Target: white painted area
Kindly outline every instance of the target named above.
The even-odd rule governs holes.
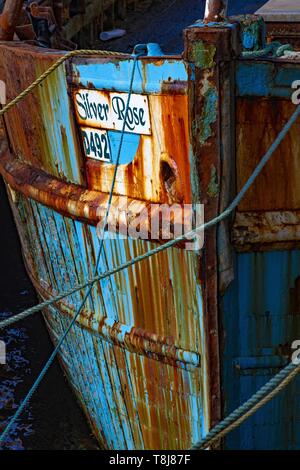
[[[156,174],[155,173],[155,169],[153,165],[152,150],[151,139],[147,138],[145,138],[142,143],[143,145],[143,173],[145,177],[144,180],[144,196],[146,200],[151,200],[152,193],[153,189],[152,175]],[[158,189],[159,185],[157,185]]]
[[[81,131],[85,153],[88,158],[92,158],[103,162],[110,163],[112,159],[110,145],[108,136],[106,131],[100,130],[95,128],[83,127],[82,126]]]
[[[0,80],[0,104],[4,106],[7,102],[6,93],[6,83],[2,80]]]
[[[256,12],[257,15],[261,15],[266,21],[289,22],[300,22],[300,0],[270,0]]]
[[[205,16],[203,17],[208,18],[210,13],[211,3],[209,0],[206,0],[205,12]]]
[[[128,98],[128,93],[103,92],[95,90],[80,89],[75,92],[74,97],[74,101],[78,120],[80,124],[88,127],[92,127],[104,130],[111,130],[122,131],[125,117]],[[125,131],[131,133],[145,135],[151,135],[151,129],[148,99],[147,95],[132,94],[130,100],[125,127]]]

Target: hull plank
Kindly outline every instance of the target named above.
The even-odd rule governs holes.
[[[180,339],[180,346],[201,351],[205,346],[201,331],[202,316],[198,306],[201,302],[201,287],[195,283],[195,268],[197,271],[197,254],[175,249],[163,256],[163,261],[153,259],[144,263],[118,280],[114,279],[95,287],[75,329],[71,332],[61,352],[62,364],[99,439],[107,448],[126,449],[142,448],[151,449],[163,448],[174,449],[185,449],[205,432],[207,420],[205,394],[205,377],[200,367],[190,367],[182,362],[181,367],[175,367],[130,351],[130,342],[126,342],[129,350],[115,345],[101,334],[101,324],[103,317],[113,321],[118,320],[128,325],[129,332],[132,327],[154,331],[167,338],[170,345]],[[75,280],[68,273],[89,273],[94,262],[95,229],[66,218],[36,203],[21,197],[18,206],[27,219],[26,234],[22,238],[24,253],[28,253],[36,240],[36,249],[40,254],[43,249],[43,257],[26,256],[27,268],[42,298],[53,295],[61,288],[67,289]],[[79,293],[59,309],[51,308],[45,314],[49,330],[55,344],[69,323],[71,313],[81,301]],[[106,261],[111,268],[143,250],[141,241],[111,240],[106,247]],[[81,230],[82,243],[77,239],[75,257],[69,254],[70,239],[68,234],[72,233],[73,240]],[[161,291],[158,296],[153,289],[157,289],[157,276],[171,281],[161,286]],[[186,292],[187,303],[180,302],[176,290]],[[21,222],[19,211],[15,206],[14,212],[18,228]],[[52,284],[53,274],[48,269],[49,259],[58,284]],[[156,304],[156,311],[151,300],[155,296],[161,299],[161,305]],[[40,278],[46,274],[45,290],[41,289]],[[130,302],[138,295],[139,303]],[[67,256],[69,261],[61,263]],[[40,235],[47,231],[47,236]]]

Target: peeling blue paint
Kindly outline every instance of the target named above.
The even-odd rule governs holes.
[[[238,25],[236,24],[238,23],[227,22],[229,21],[211,22],[203,22],[202,20],[198,20],[193,24],[188,27],[189,28],[199,27],[200,28],[212,27],[217,28],[222,28],[227,27],[231,29],[236,29]]]
[[[256,37],[248,31],[245,31],[242,35],[242,43],[244,48],[247,49],[252,49],[255,47],[256,43]]]
[[[47,150],[47,162],[52,168],[53,174],[78,184],[82,184],[83,182],[80,170],[80,154],[77,141],[74,137],[75,132],[75,125],[69,104],[69,98],[65,72],[62,67],[54,72],[54,74],[49,83],[46,81],[38,90],[42,105],[41,108],[41,126],[45,128],[44,137],[46,141],[44,146]],[[48,109],[51,108],[51,115]],[[55,135],[55,139],[50,137]]]
[[[291,345],[294,340],[299,339],[300,323],[300,310],[293,310],[293,297],[297,305],[299,297],[300,259],[300,250],[259,253],[237,254],[234,279],[222,302],[222,321],[224,328],[225,348],[223,352],[223,393],[225,400],[224,416],[226,416],[237,407],[243,403],[263,385],[289,361],[292,353]],[[275,450],[298,449],[300,445],[299,422],[297,418],[300,384],[300,377],[276,398],[226,438],[226,449]]]
[[[88,88],[91,83],[98,89],[103,90],[116,90],[120,92],[128,92],[128,86],[132,72],[133,60],[121,60],[117,62],[109,62],[97,60],[97,63],[79,64],[73,63],[73,73],[81,85]],[[170,76],[172,80],[181,81],[187,81],[187,72],[183,61],[179,59],[167,59],[162,57],[157,60],[157,66],[153,60],[151,62],[146,59],[139,61],[133,85],[133,93],[160,93],[164,82],[168,83]]]
[[[293,91],[291,87],[293,82],[300,79],[300,64],[279,66],[279,65],[275,63],[258,60],[256,61],[241,61],[237,63],[236,75],[237,95],[242,97],[243,96],[274,97],[289,99]]]
[[[166,424],[162,428],[159,421],[151,423],[151,433],[158,435],[161,449],[168,441],[171,430],[177,428],[172,444],[181,450],[185,438],[191,444],[201,438],[208,430],[208,378],[206,361],[204,324],[201,285],[196,281],[197,263],[197,254],[172,248],[164,256],[169,269],[174,308],[182,345],[191,345],[191,330],[195,337],[193,341],[198,352],[203,351],[203,360],[200,367],[176,369],[170,366],[114,345],[109,336],[109,328],[114,328],[116,321],[123,323],[117,334],[121,343],[134,327],[139,328],[138,319],[133,313],[135,298],[132,281],[136,282],[141,274],[141,265],[136,265],[131,273],[127,270],[94,286],[80,319],[68,336],[61,350],[61,358],[67,375],[92,425],[102,440],[112,449],[143,449],[151,416],[161,416]],[[43,251],[43,255],[28,259],[29,266],[33,266],[39,280],[41,275],[45,277],[44,287],[48,293],[62,291],[92,276],[99,239],[95,228],[65,217],[42,205],[20,196],[21,212],[28,222],[24,227],[26,244],[35,243],[36,252]],[[137,254],[151,249],[154,245],[148,242],[106,238],[98,273],[125,262]],[[61,303],[60,308],[50,307],[47,311],[46,320],[55,344],[71,320],[69,316],[78,306],[85,292],[75,294]],[[185,306],[179,288],[181,278],[190,285],[194,285],[193,298],[188,319],[182,312]],[[178,355],[183,367],[186,360],[199,366],[199,354],[182,349]],[[155,260],[150,259],[148,269],[149,282],[158,277]],[[164,302],[165,289],[158,283],[158,302]],[[177,416],[179,403],[183,395],[186,409]],[[154,388],[158,399],[153,401],[153,391],[150,399],[149,390]],[[179,436],[187,426],[190,431],[187,435]],[[195,327],[187,330],[186,321],[191,322]],[[153,379],[155,373],[165,384]],[[160,336],[160,324],[155,331]],[[103,324],[103,334],[98,330]],[[166,345],[161,352],[166,353]],[[181,431],[181,419],[184,424]]]
[[[205,103],[203,111],[200,119],[198,124],[199,138],[201,143],[203,144],[211,137],[212,133],[211,125],[216,122],[217,116],[217,111],[218,97],[217,90],[211,86],[204,94],[205,99]]]

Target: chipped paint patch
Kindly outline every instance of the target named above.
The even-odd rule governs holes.
[[[214,65],[214,59],[216,51],[216,46],[214,45],[208,45],[201,41],[200,41],[193,45],[192,54],[192,59],[195,63],[196,66],[200,68],[212,68]]]
[[[219,194],[220,188],[218,182],[218,178],[217,171],[214,165],[211,168],[211,175],[210,182],[208,186],[207,194],[211,197],[215,197]]]
[[[194,121],[193,126],[193,133],[197,135],[201,144],[205,144],[212,135],[212,131],[211,126],[216,122],[217,118],[217,113],[218,95],[217,90],[206,78],[203,84],[202,92],[204,99],[204,104],[202,112],[199,118]]]
[[[243,48],[248,51],[251,50],[255,51],[259,49],[264,46],[263,42],[264,32],[265,27],[262,18],[258,18],[251,15],[247,15],[246,17],[242,17],[241,26],[241,36]]]
[[[60,352],[62,363],[70,382],[91,422],[95,433],[104,446],[113,449],[184,449],[203,437],[209,428],[208,387],[202,289],[198,276],[199,264],[198,255],[174,248],[154,258],[136,265],[110,279],[104,279],[94,287],[83,311]],[[48,208],[20,195],[20,203],[13,207],[22,240],[24,253],[31,278],[42,297],[46,298],[87,278],[95,268],[95,254],[99,243],[96,233],[96,228],[63,216]],[[101,271],[123,263],[135,255],[143,254],[155,245],[130,239],[107,240],[102,251]],[[44,311],[48,328],[55,342],[60,337],[74,314],[74,310],[81,302],[81,294],[77,293],[60,304],[59,308],[51,307]],[[182,291],[187,293],[186,302],[182,303]],[[41,283],[41,278],[45,280],[45,290]]]

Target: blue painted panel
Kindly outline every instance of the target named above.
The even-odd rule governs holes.
[[[60,68],[54,72],[51,81],[45,81],[42,86],[38,88],[39,96],[42,104],[41,109],[41,121],[40,125],[45,129],[43,136],[45,140],[43,147],[47,151],[43,158],[50,164],[55,175],[60,176],[63,174],[68,180],[82,185],[81,164],[81,159],[77,141],[74,137],[76,134],[73,117],[71,113],[68,91],[64,69]],[[51,114],[49,111],[49,103],[50,104]]]
[[[226,27],[231,29],[235,29],[237,28],[237,24],[231,23],[226,21],[214,22],[208,22],[208,23],[201,20],[197,20],[196,22],[189,26],[189,28],[199,27],[200,28],[212,27],[217,28],[224,28]]]
[[[79,64],[73,63],[73,73],[75,77],[78,76],[79,83],[84,87],[90,87],[91,82],[95,88],[103,90],[113,90],[121,92],[128,92],[128,88],[132,73],[133,59],[116,61],[104,62],[98,61],[94,63],[90,61],[86,64]],[[147,59],[138,62],[133,87],[133,93],[160,93],[163,83],[171,80],[182,81],[188,81],[187,72],[183,61],[179,59],[161,59],[151,61]]]
[[[300,293],[300,250],[262,253],[239,254],[236,259],[235,278],[222,302],[222,316],[225,340],[223,358],[223,381],[224,413],[225,417],[238,406],[244,402],[284,366],[292,355],[291,345],[293,341],[300,338],[300,305],[298,301]],[[298,379],[274,400],[258,412],[243,425],[226,438],[226,449],[298,449],[300,445],[300,423],[296,413],[300,390],[300,379]]]
[[[140,135],[127,133],[124,135],[119,164],[127,164],[131,163],[134,159],[136,155],[140,142]],[[116,164],[122,133],[114,131],[108,131],[108,135],[110,144],[111,155],[112,159],[111,163]]]
[[[282,64],[252,60],[253,61],[241,61],[237,63],[236,75],[237,95],[240,96],[276,97],[290,99],[293,92],[292,85],[294,81],[299,80],[300,74],[300,64]]]

